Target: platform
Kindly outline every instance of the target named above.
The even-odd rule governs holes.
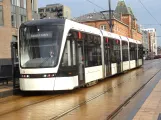
[[[132,119],[135,120],[161,120],[161,119],[159,119],[161,112],[161,79],[159,82],[153,90],[149,96],[139,110],[136,114],[134,118]]]
[[[13,83],[12,82],[8,82],[8,84],[4,83],[5,84],[1,83],[0,84],[0,99],[4,97],[10,96],[13,95]]]

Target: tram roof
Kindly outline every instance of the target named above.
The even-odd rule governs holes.
[[[127,41],[128,43],[128,38],[124,36],[120,36],[122,41]]]
[[[39,19],[41,20],[37,20],[29,21],[21,24],[24,25],[28,26],[41,25],[52,25],[61,24],[61,25],[65,24],[65,19]]]
[[[129,38],[128,37],[129,42],[133,43],[137,43],[137,41],[133,39]]]
[[[138,40],[137,39],[137,44],[142,44],[142,42]]]
[[[80,31],[89,33],[94,34],[101,35],[101,34],[100,30],[94,27],[79,23],[68,19],[66,19],[66,26],[64,27],[67,27],[71,29],[79,30]]]
[[[102,30],[103,36],[106,37],[112,38],[120,40],[120,36],[116,34],[108,32]]]

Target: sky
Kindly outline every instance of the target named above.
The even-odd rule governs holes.
[[[158,47],[159,46],[161,46],[161,13],[158,11],[161,11],[161,2],[160,0],[124,0],[127,6],[131,7],[135,16],[137,19],[137,23],[143,27],[144,28],[156,28],[157,32]],[[73,17],[78,17],[85,14],[93,12],[98,12],[103,10],[104,9],[107,10],[108,10],[108,0],[89,0],[91,1],[97,5],[100,6],[101,8],[100,8],[92,4],[86,0],[38,0],[38,7],[44,7],[48,4],[51,4],[60,3],[67,6],[71,8],[72,16]],[[118,0],[111,0],[111,6],[113,10],[115,9],[117,4]],[[144,5],[146,8],[146,9],[142,6]],[[148,12],[149,10],[150,14]],[[141,1],[141,3],[139,2]]]

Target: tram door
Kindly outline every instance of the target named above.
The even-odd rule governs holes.
[[[117,73],[121,73],[121,57],[120,54],[117,62]]]
[[[85,83],[85,72],[84,68],[85,70],[84,61],[84,50],[83,41],[77,41],[77,54],[78,68],[78,75],[79,85],[84,85]]]
[[[105,75],[108,76],[112,75],[111,74],[111,68],[110,55],[110,49],[109,42],[107,38],[104,39],[105,41],[104,40],[105,44],[105,56],[104,54],[105,58],[105,70],[106,68],[105,72],[106,71]]]
[[[117,48],[115,52],[116,52],[116,57],[117,69],[117,73],[121,73],[122,69],[121,68],[121,63],[122,65],[121,60],[121,46],[119,45],[121,45],[119,40],[116,40],[116,42]]]

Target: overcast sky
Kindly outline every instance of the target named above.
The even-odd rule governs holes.
[[[161,36],[161,13],[160,14],[161,8],[161,1],[159,0],[125,0],[126,4],[127,5],[131,7],[134,13],[134,14],[138,21],[138,24],[142,25],[145,28],[156,28],[157,30],[157,36],[160,36]],[[92,12],[95,12],[102,11],[102,9],[90,3],[86,0],[38,0],[39,2],[38,7],[43,7],[47,5],[47,4],[51,4],[60,3],[65,5],[71,8],[72,13],[72,17],[78,17],[78,16]],[[89,0],[101,7],[107,10],[108,10],[108,0]],[[116,9],[115,8],[117,4],[118,0],[111,0],[112,8],[112,9]],[[143,4],[148,10],[152,15],[152,16],[147,12],[139,1],[141,1]],[[158,45],[160,45],[161,47],[161,37],[160,38],[158,37]],[[160,26],[158,24],[159,22]],[[155,21],[157,20],[158,22]],[[153,25],[148,25],[151,24]]]

